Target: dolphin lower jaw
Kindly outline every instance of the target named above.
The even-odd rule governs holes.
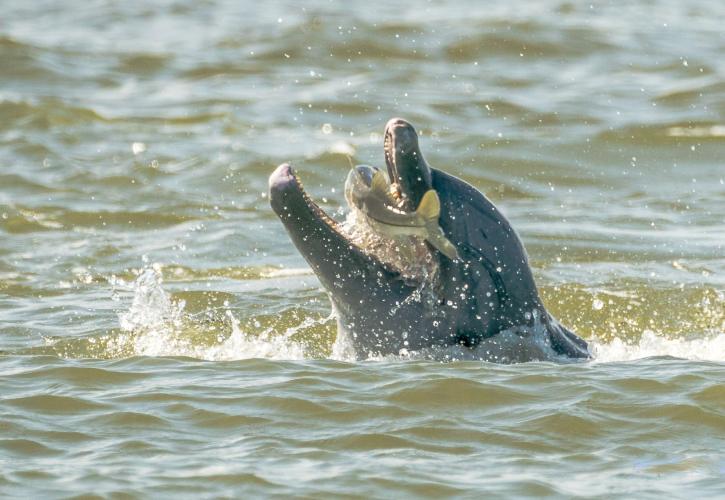
[[[337,222],[330,218],[317,204],[312,201],[305,191],[303,185],[289,164],[282,164],[274,171],[269,180],[270,198],[271,205],[276,214],[285,222],[285,226],[289,227],[286,221],[294,220],[295,227],[305,224],[317,227],[327,226],[331,231],[337,231]]]

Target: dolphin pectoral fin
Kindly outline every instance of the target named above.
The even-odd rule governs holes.
[[[550,314],[546,313],[548,317],[547,325],[547,329],[551,343],[552,348],[558,353],[573,358],[591,358],[587,342],[568,330],[552,317]]]
[[[416,213],[420,216],[427,222],[435,222],[437,227],[437,222],[440,215],[440,200],[435,190],[431,189],[424,194],[418,207]]]
[[[459,257],[456,247],[445,237],[440,228],[436,224],[435,230],[429,230],[426,240],[435,248],[451,260],[457,260]]]

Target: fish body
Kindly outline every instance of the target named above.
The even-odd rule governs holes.
[[[421,237],[450,259],[458,259],[457,249],[446,237],[440,227],[438,221],[440,214],[440,202],[436,191],[432,189],[424,194],[416,210],[411,212],[398,209],[392,193],[392,187],[387,176],[382,170],[366,165],[360,165],[353,168],[348,175],[345,185],[345,196],[349,204],[360,210],[366,217],[371,226],[376,232],[392,238],[411,236]]]

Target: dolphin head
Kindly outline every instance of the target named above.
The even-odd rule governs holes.
[[[308,195],[291,165],[286,163],[279,166],[269,177],[270,206],[282,222],[293,243],[308,263],[329,295],[338,317],[338,329],[348,333],[355,339],[353,343],[359,355],[396,353],[403,348],[416,349],[449,342],[445,318],[436,319],[441,312],[430,305],[439,299],[434,296],[435,283],[424,284],[425,277],[410,277],[354,242],[337,221],[328,216]],[[417,136],[412,126],[402,120],[391,120],[386,129],[386,154],[390,176],[395,179],[396,195],[400,210],[413,211],[431,184],[431,173],[417,146]],[[346,182],[346,196],[353,191],[357,194],[371,191],[372,178],[379,169],[360,165],[351,171]],[[420,291],[425,285],[430,293],[422,299]],[[439,257],[433,251],[430,257],[437,261]]]

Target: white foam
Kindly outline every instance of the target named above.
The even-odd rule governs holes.
[[[212,345],[201,345],[194,341],[194,332],[207,327],[193,323],[193,318],[184,311],[184,301],[174,301],[163,288],[159,265],[149,265],[141,271],[131,286],[120,280],[113,281],[114,287],[126,287],[133,290],[133,298],[128,310],[118,314],[122,333],[106,345],[108,350],[119,353],[152,356],[185,356],[210,360],[229,360],[257,358],[296,360],[307,357],[303,346],[292,340],[292,336],[305,329],[327,323],[336,317],[334,310],[328,318],[305,318],[298,324],[280,333],[269,327],[260,332],[245,332],[230,310],[225,311],[232,331]],[[647,329],[636,342],[618,338],[608,341],[589,339],[595,363],[621,362],[651,357],[669,356],[686,360],[725,361],[725,333],[712,333],[695,338],[669,337]],[[459,346],[427,350],[423,352],[401,352],[398,356],[370,357],[381,360],[406,360],[415,359],[516,361],[509,351],[516,349],[518,339],[514,338],[507,351],[502,351],[509,343],[501,343],[502,337],[495,342],[470,349]],[[356,356],[349,338],[339,334],[332,348],[331,359],[354,361]]]
[[[715,361],[725,361],[725,333],[721,333],[706,335],[699,338],[668,338],[652,331],[646,330],[637,342],[630,343],[616,337],[611,342],[601,342],[597,340],[590,341],[590,346],[596,362],[619,362],[659,356],[668,356],[690,360]]]
[[[239,323],[230,311],[226,311],[231,320],[232,332],[230,336],[220,344],[204,348],[194,348],[190,355],[201,359],[216,360],[229,360],[258,358],[294,360],[305,359],[304,349],[298,344],[290,340],[291,333],[287,332],[281,336],[270,335],[270,331],[263,332],[262,334],[253,336],[245,334],[239,327]],[[303,328],[302,324],[298,328]]]
[[[292,277],[299,276],[310,275],[314,274],[310,268],[283,268],[279,269],[274,269],[260,273],[263,278],[269,278]]]
[[[119,352],[127,352],[130,348],[135,355],[154,356],[187,356],[201,359],[216,360],[228,360],[258,358],[281,359],[304,359],[304,348],[289,338],[299,330],[318,320],[308,318],[299,325],[289,329],[281,335],[275,335],[271,328],[251,336],[240,329],[239,322],[228,309],[226,313],[231,323],[231,332],[228,337],[213,345],[201,346],[195,343],[189,334],[188,322],[190,318],[184,313],[184,301],[173,301],[162,287],[161,266],[153,265],[144,269],[133,284],[133,301],[128,311],[119,314],[120,327],[125,333],[109,344],[109,348]]]
[[[162,288],[161,265],[153,265],[143,269],[133,284],[133,300],[129,310],[119,315],[120,326],[125,331],[132,331],[142,329],[149,330],[164,329],[169,325],[177,325],[180,321],[184,302],[173,303]],[[117,286],[121,282],[116,281],[113,285]]]

